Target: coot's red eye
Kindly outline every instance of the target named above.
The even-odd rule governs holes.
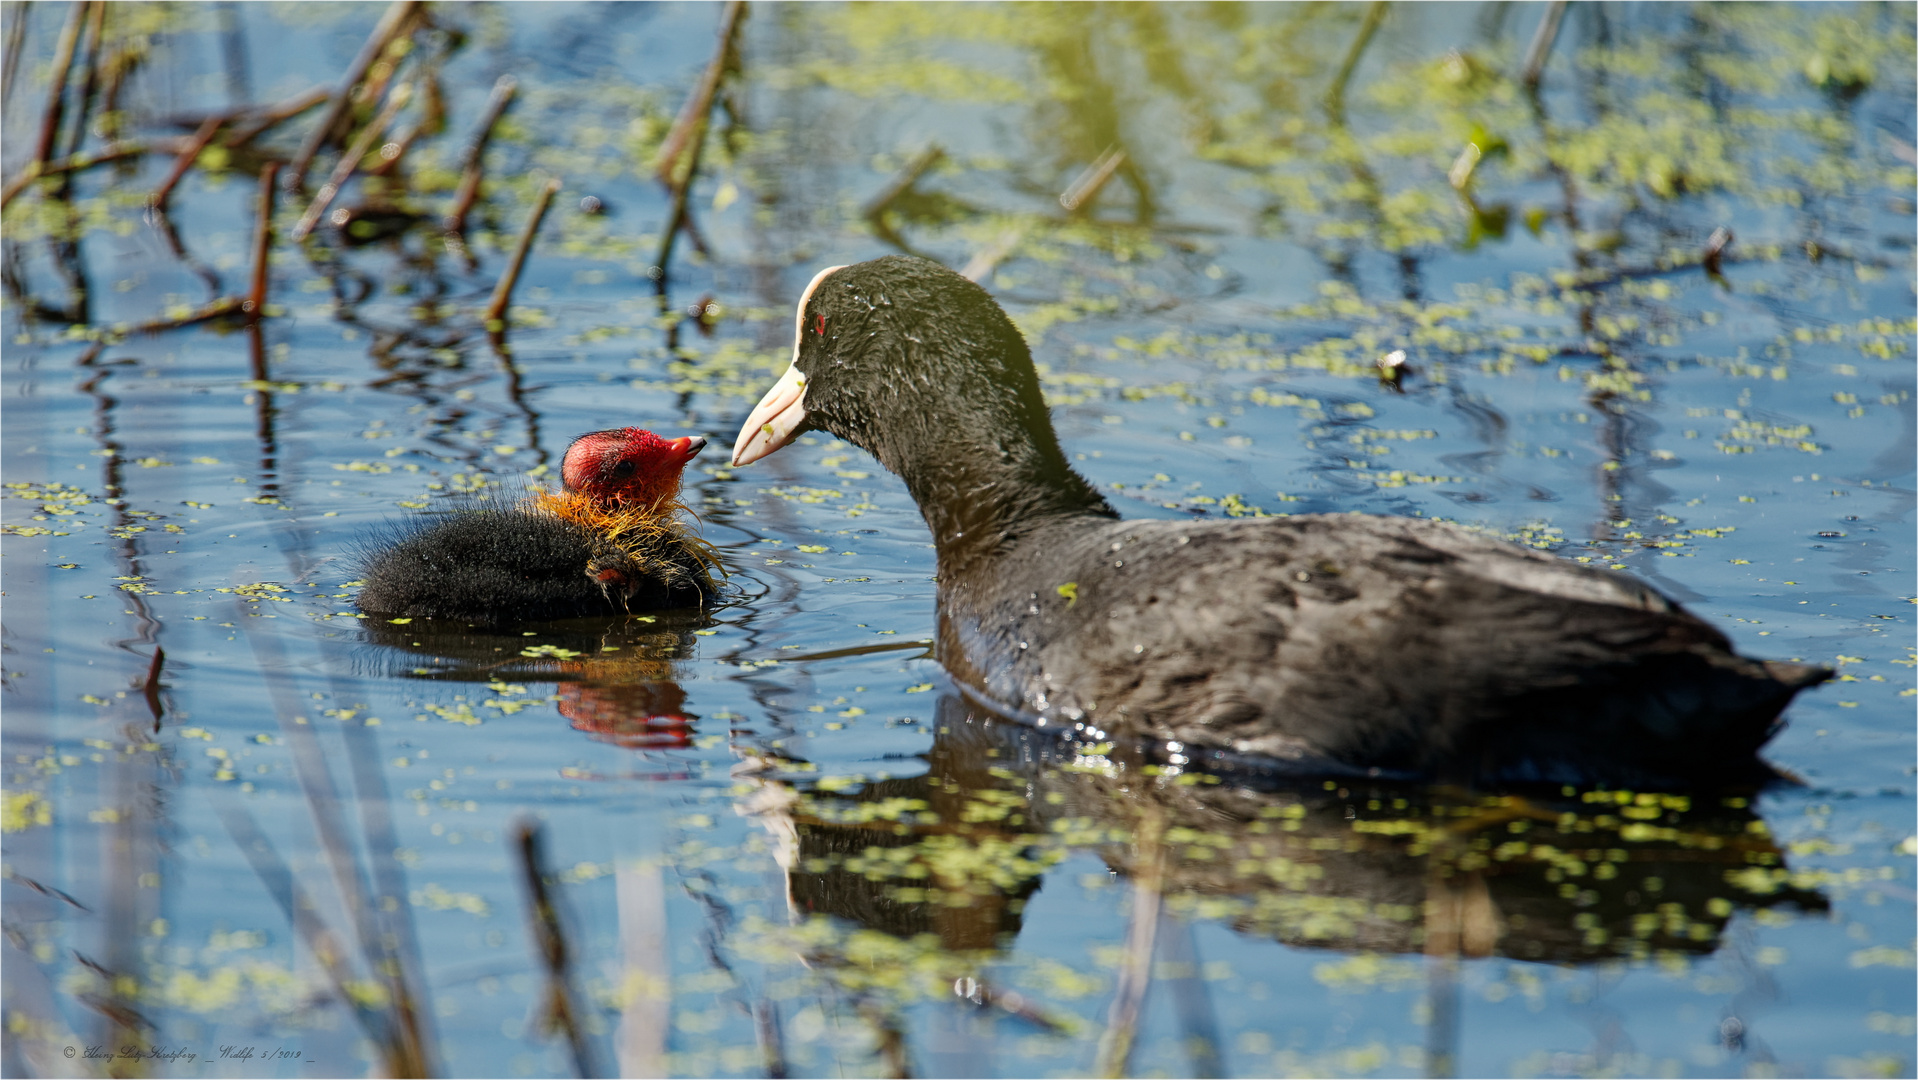
[[[822,336],[824,332],[824,318],[823,314],[816,314],[815,333]]]

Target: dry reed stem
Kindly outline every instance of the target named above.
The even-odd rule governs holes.
[[[483,322],[489,330],[496,331],[504,327],[506,314],[513,290],[532,247],[534,240],[553,198],[563,185],[559,179],[550,179],[543,187],[530,219],[520,237],[510,263],[498,282],[483,316]]]
[[[353,93],[372,65],[384,52],[390,42],[410,22],[421,0],[393,0],[345,74],[341,84],[333,93],[327,112],[294,156],[284,180],[290,189],[298,190],[304,187],[305,175],[318,151],[328,140],[351,105]]]
[[[676,190],[681,182],[689,186],[697,163],[683,170],[685,179],[681,180],[680,160],[697,144],[695,136],[703,133],[720,83],[723,78],[745,7],[744,0],[730,0],[722,17],[718,48],[664,141],[655,161],[655,172],[662,183]]]
[[[237,123],[222,144],[230,149],[240,148],[279,124],[298,116],[327,101],[331,93],[325,86],[316,86],[266,109],[244,125]]]
[[[1164,819],[1158,808],[1149,806],[1143,808],[1135,839],[1136,851],[1132,905],[1115,994],[1108,1016],[1107,1029],[1099,1044],[1097,1074],[1112,1079],[1125,1075],[1136,1037],[1146,995],[1150,985],[1157,927],[1161,911],[1165,853],[1163,847]]]
[[[296,243],[305,239],[312,231],[366,154],[379,139],[411,97],[411,84],[401,84],[393,90],[380,114],[369,124],[337,163],[333,171],[290,234],[290,239]]]
[[[262,171],[259,186],[259,200],[256,215],[251,286],[243,309],[256,320],[264,316],[269,282],[269,260],[272,241],[272,224],[275,196],[275,183],[279,167],[277,163],[268,162]]]
[[[112,144],[90,154],[73,156],[46,163],[30,162],[21,173],[8,182],[0,196],[0,210],[9,204],[29,185],[39,179],[64,173],[80,171],[123,158],[152,153],[178,154],[188,141],[183,138],[163,138],[150,141],[130,141]]]
[[[1058,200],[1061,206],[1070,213],[1075,213],[1088,207],[1127,159],[1126,151],[1115,147],[1108,147],[1093,163],[1080,173],[1060,196]]]
[[[528,915],[540,959],[547,972],[548,997],[544,1020],[547,1030],[558,1030],[566,1036],[578,1074],[583,1077],[596,1075],[591,1047],[582,1028],[580,1012],[575,1002],[570,977],[571,953],[557,909],[549,890],[544,866],[542,829],[532,821],[523,821],[516,827],[515,848],[528,895]]]
[[[76,0],[56,45],[55,58],[50,80],[47,102],[32,163],[42,166],[52,157],[64,114],[65,93],[69,79],[73,57],[88,8],[87,0]]]
[[[452,211],[443,219],[443,229],[452,236],[463,237],[468,214],[477,199],[483,176],[484,153],[499,120],[515,98],[518,83],[514,76],[504,74],[495,83],[479,125],[462,156],[462,175]]]
[[[225,115],[216,114],[205,118],[200,127],[176,156],[174,165],[167,176],[149,197],[148,206],[155,211],[164,215],[173,190],[197,160],[199,155],[212,140],[227,119]]]

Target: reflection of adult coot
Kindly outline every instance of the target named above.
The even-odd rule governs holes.
[[[1790,905],[1812,912],[1829,907],[1823,894],[1790,886],[1782,853],[1745,797],[1593,789],[1547,798],[1360,781],[1194,774],[1119,747],[1068,770],[1056,766],[1075,759],[1061,742],[974,709],[967,723],[1001,732],[1001,757],[1024,760],[1033,783],[1032,813],[1041,828],[1124,837],[1099,845],[1107,864],[1131,877],[1145,870],[1141,859],[1154,856],[1172,910],[1205,901],[1244,933],[1327,949],[1485,956],[1568,963],[1648,956],[1662,950],[1709,954],[1735,910]],[[1144,854],[1131,839],[1149,819],[1163,838],[1158,852]]]
[[[667,749],[690,745],[695,715],[686,711],[684,691],[674,677],[673,662],[694,653],[695,632],[714,621],[702,610],[693,609],[640,617],[590,618],[519,624],[506,630],[435,620],[396,624],[377,617],[362,621],[367,642],[376,647],[362,661],[382,674],[455,682],[536,681],[557,683],[558,709],[577,728],[599,739],[636,749]]]
[[[993,775],[992,747],[978,740],[979,730],[962,725],[947,731],[950,700],[938,708],[940,734],[923,757],[927,771],[920,776],[873,781],[842,797],[809,792],[810,798],[783,803],[781,831],[791,823],[787,897],[795,915],[833,915],[904,939],[931,932],[946,950],[967,951],[1004,947],[1020,932],[1025,901],[1039,888],[1038,865],[1030,860],[1032,821],[1015,800],[1002,799],[1006,781]]]
[[[872,783],[850,797],[803,793],[783,807],[794,847],[787,859],[789,896],[796,912],[835,915],[900,937],[932,931],[948,949],[988,948],[1019,932],[1021,910],[1044,869],[1035,833],[1078,838],[1128,878],[1153,875],[1173,912],[1204,907],[1243,933],[1326,949],[1514,958],[1561,963],[1713,951],[1734,911],[1788,904],[1810,912],[1827,909],[1823,894],[1790,885],[1783,854],[1743,798],[1595,790],[1551,799],[1489,795],[1372,782],[1190,773],[1107,740],[1095,746],[1031,729],[950,697],[941,702],[926,776]],[[901,800],[922,802],[937,822],[871,812]],[[962,879],[941,881],[941,867],[966,867]],[[900,870],[916,861],[926,866],[922,878]],[[1138,842],[1148,821],[1159,843]]]

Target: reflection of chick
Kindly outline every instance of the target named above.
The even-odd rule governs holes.
[[[404,617],[430,617],[485,625],[604,614],[701,603],[715,591],[709,570],[717,564],[706,544],[688,532],[678,517],[681,470],[706,444],[699,436],[667,440],[641,428],[593,432],[573,442],[562,463],[562,492],[540,492],[516,507],[462,509],[409,525],[364,558],[361,575],[366,584],[357,601],[363,610]]]
[[[685,692],[676,682],[666,680],[611,684],[569,682],[560,684],[558,711],[570,720],[574,729],[591,734],[596,739],[630,749],[651,750],[680,749],[692,746],[694,716],[685,713]]]

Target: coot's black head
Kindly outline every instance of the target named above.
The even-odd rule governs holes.
[[[915,474],[962,456],[983,456],[1008,464],[1037,456],[1063,468],[1027,346],[1016,327],[982,287],[937,263],[915,257],[891,256],[824,271],[815,277],[798,305],[793,364],[749,417],[734,448],[735,466],[763,458],[807,429],[825,430],[865,449],[914,486]]]

